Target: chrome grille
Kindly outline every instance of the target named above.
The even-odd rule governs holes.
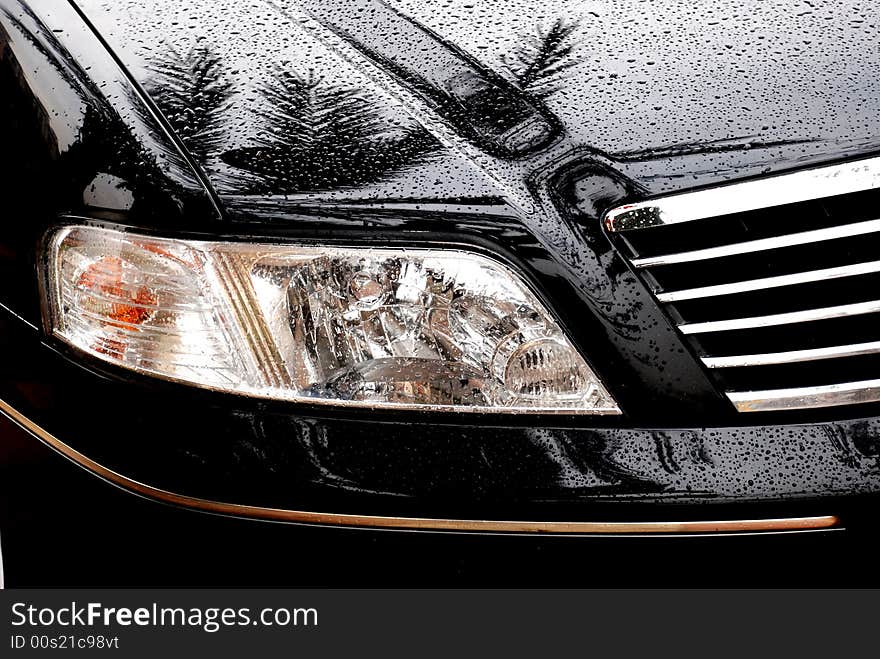
[[[738,411],[747,412],[880,402],[880,157],[696,191],[619,207],[606,214],[605,223],[615,240]]]

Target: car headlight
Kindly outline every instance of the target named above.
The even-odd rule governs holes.
[[[366,248],[173,240],[90,226],[67,226],[51,235],[46,256],[47,324],[54,335],[88,354],[135,371],[213,389],[266,398],[350,406],[493,412],[620,413],[616,404],[541,302],[511,269],[484,256],[456,249]]]

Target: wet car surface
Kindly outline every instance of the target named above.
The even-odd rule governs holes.
[[[182,496],[261,509],[406,519],[624,523],[809,518],[834,519],[825,529],[799,533],[690,538],[558,538],[348,530],[230,519],[142,501],[76,469],[7,423],[0,530],[8,584],[162,581],[208,583],[222,573],[237,583],[379,584],[496,583],[694,583],[709,582],[855,583],[868,578],[858,561],[821,574],[803,555],[868,556],[880,483],[880,445],[876,402],[743,414],[727,398],[727,388],[767,381],[776,386],[872,377],[874,361],[852,356],[782,371],[715,372],[701,360],[718,344],[693,342],[678,326],[754,304],[752,315],[780,311],[778,298],[722,300],[714,307],[663,306],[663,276],[680,287],[739,280],[739,268],[706,268],[707,283],[690,273],[646,276],[636,263],[655,246],[690,249],[729,230],[683,228],[641,240],[609,231],[602,218],[615,207],[740,181],[872,157],[878,148],[876,9],[855,2],[713,3],[711,7],[664,6],[641,2],[337,2],[7,2],[0,4],[2,127],[7,153],[0,179],[5,199],[0,271],[11,285],[0,287],[0,338],[6,348],[0,400],[41,432],[121,478],[103,477],[131,491],[133,482]],[[499,260],[529,283],[618,404],[621,415],[511,415],[352,409],[246,398],[131,373],[80,354],[47,332],[40,258],[48,229],[83,222],[184,239],[299,242],[372,248],[464,248]],[[876,194],[870,189],[838,209],[768,211],[766,221],[808,230],[869,218]],[[845,288],[808,289],[784,300],[799,312],[821,293],[843,305],[871,298],[873,278]],[[58,519],[80,569],[48,570],[43,557]],[[752,351],[795,335],[840,336],[837,324],[821,333],[808,326],[741,340]],[[752,278],[788,273],[761,253],[740,268]],[[870,234],[847,243],[840,259],[870,258]],[[316,567],[309,576],[284,564],[290,548]],[[614,568],[599,576],[579,565],[581,551]],[[730,566],[741,553],[767,552],[768,562]],[[664,571],[641,563],[653,551],[677,567]],[[752,218],[736,219],[748,238],[765,236]],[[851,331],[871,340],[869,322]],[[181,562],[167,548],[189,552]]]

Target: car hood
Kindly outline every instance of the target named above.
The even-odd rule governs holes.
[[[523,0],[408,0],[235,2],[154,0],[148,3],[77,0],[79,6],[157,104],[222,196],[388,198],[465,198],[493,196],[516,199],[509,180],[524,180],[551,164],[592,157],[631,181],[642,194],[654,194],[872,152],[880,143],[880,73],[872,27],[880,21],[880,6],[852,1],[830,3],[737,1],[700,5],[619,0],[598,2]]]

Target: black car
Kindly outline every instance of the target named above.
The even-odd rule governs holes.
[[[877,583],[875,531],[880,476],[880,75],[876,33],[880,7],[850,0],[686,3],[512,0],[258,0],[248,3],[201,1],[0,0],[0,341],[4,347],[0,384],[0,545],[8,586],[747,584]]]

